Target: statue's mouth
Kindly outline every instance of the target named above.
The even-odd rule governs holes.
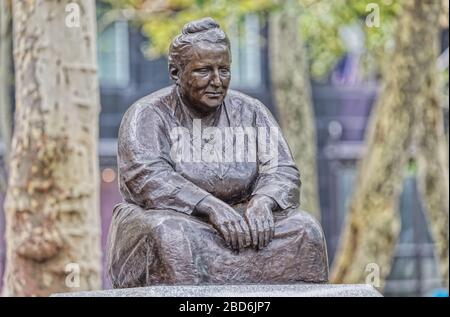
[[[212,98],[216,98],[221,97],[223,93],[221,92],[207,92],[205,93],[208,97]]]

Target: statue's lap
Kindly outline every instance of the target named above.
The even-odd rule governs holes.
[[[309,282],[326,282],[328,272],[325,242],[320,225],[306,212],[293,209],[274,212],[275,236],[268,246],[258,251],[249,247],[240,252],[232,251],[214,228],[209,224],[193,216],[169,210],[145,210],[133,204],[123,203],[116,206],[114,210],[109,239],[110,276],[114,287],[130,287],[160,284],[198,284],[263,283],[286,283],[302,281]]]

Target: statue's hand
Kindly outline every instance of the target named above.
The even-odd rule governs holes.
[[[272,211],[274,210],[277,204],[274,200],[267,196],[263,195],[256,195],[250,201],[244,214],[246,220],[250,228],[251,235],[252,239],[252,246],[256,249],[261,249],[266,246],[270,243],[274,236],[274,223]]]
[[[231,207],[222,201],[210,195],[208,196],[199,203],[196,208],[196,214],[206,217],[211,224],[222,236],[225,240],[228,246],[237,251],[241,250],[251,244],[251,239],[249,227],[243,217]]]

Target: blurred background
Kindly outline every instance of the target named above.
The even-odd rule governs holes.
[[[326,236],[330,268],[337,263],[341,235],[349,218],[348,212],[356,186],[359,163],[369,151],[369,126],[375,115],[385,84],[393,82],[395,54],[415,55],[414,49],[428,51],[435,60],[436,93],[439,101],[440,119],[448,137],[448,5],[443,2],[436,17],[424,32],[437,32],[435,57],[432,49],[419,42],[404,46],[411,50],[398,53],[398,32],[403,16],[425,9],[395,1],[360,1],[346,0],[324,1],[288,1],[140,0],[96,1],[97,51],[100,105],[98,150],[100,185],[101,245],[104,251],[113,206],[121,201],[117,181],[116,151],[118,130],[123,113],[137,99],[171,84],[168,76],[166,52],[173,36],[179,33],[183,24],[193,19],[210,15],[218,21],[230,37],[233,58],[231,88],[241,91],[260,100],[272,111],[287,135],[303,176],[303,207],[319,218]],[[400,224],[397,238],[393,243],[393,251],[382,292],[386,296],[436,296],[448,294],[445,279],[440,272],[432,228],[418,181],[418,168],[413,145],[411,154],[406,155],[395,212]],[[2,98],[0,155],[3,184],[0,193],[0,289],[2,285],[7,254],[6,249],[4,199],[6,195],[9,170],[4,156],[12,149],[7,145],[13,137],[15,101],[12,19],[6,10],[11,10],[11,2],[1,0],[2,4],[2,72],[8,98]],[[102,288],[111,288],[104,269],[102,273]],[[441,215],[447,223],[446,243],[448,252],[448,210]],[[312,161],[302,157],[304,147],[308,147],[305,155],[312,155]],[[391,92],[391,99],[395,99],[395,91]],[[397,151],[405,151],[399,144]]]

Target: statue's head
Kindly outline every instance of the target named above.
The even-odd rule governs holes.
[[[184,26],[181,33],[174,38],[169,49],[169,71],[171,79],[174,80],[178,87],[183,100],[198,111],[205,112],[210,112],[215,110],[222,102],[225,97],[231,78],[230,68],[231,62],[230,42],[224,31],[220,27],[212,18],[204,18],[204,19],[193,21]]]

